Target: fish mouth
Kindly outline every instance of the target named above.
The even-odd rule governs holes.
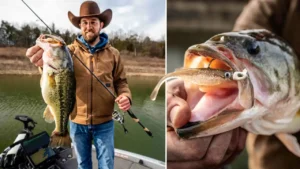
[[[231,81],[230,83],[222,84],[218,86],[211,86],[199,87],[194,84],[187,84],[186,87],[194,89],[198,87],[197,95],[197,102],[193,101],[193,98],[187,99],[187,101],[191,109],[191,118],[187,124],[180,128],[176,129],[177,134],[182,137],[189,138],[217,134],[225,131],[219,128],[226,123],[238,117],[244,109],[247,109],[253,106],[254,101],[252,85],[249,78],[243,79],[245,80]],[[214,69],[227,70],[235,72],[242,71],[243,68],[237,66],[235,54],[228,48],[222,45],[212,46],[204,43],[204,44],[191,46],[185,53],[185,60],[184,67],[195,68],[201,68]]]
[[[57,71],[59,70],[52,65],[48,63],[47,65],[51,68]]]
[[[66,45],[66,44],[62,38],[54,35],[46,34],[41,34],[37,40],[37,42],[36,40],[37,44],[42,43],[48,43],[52,46],[62,46]]]

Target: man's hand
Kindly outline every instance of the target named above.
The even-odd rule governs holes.
[[[178,168],[197,169],[211,169],[220,168],[231,161],[244,149],[247,133],[244,129],[239,128],[220,134],[212,136],[192,139],[185,139],[181,138],[175,133],[174,128],[180,128],[188,122],[191,116],[191,111],[190,106],[186,100],[189,98],[189,102],[198,102],[200,98],[196,91],[190,92],[190,88],[186,88],[183,81],[179,80],[171,81],[167,86],[168,95],[167,102],[167,121],[169,128],[167,132],[167,155],[168,164],[167,162],[168,169]]]
[[[36,45],[34,46],[30,47],[32,48],[27,49],[26,54],[26,55],[35,66],[42,67],[43,65],[42,55],[44,51],[43,50],[43,49]]]
[[[123,110],[121,111],[126,111],[130,109],[131,106],[130,101],[128,97],[123,95],[118,96],[115,100],[115,101],[118,105],[119,109]]]

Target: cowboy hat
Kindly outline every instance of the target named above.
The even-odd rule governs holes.
[[[103,28],[107,26],[110,22],[112,18],[112,10],[110,9],[106,9],[104,12],[100,13],[100,10],[96,2],[92,1],[86,1],[80,5],[80,16],[75,16],[72,12],[68,11],[68,17],[71,23],[76,27],[80,29],[79,25],[80,21],[81,18],[86,17],[95,17],[99,18],[100,21],[104,23],[104,24]]]

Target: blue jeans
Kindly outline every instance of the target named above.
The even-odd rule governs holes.
[[[73,144],[75,148],[76,156],[77,154],[78,169],[92,169],[92,158],[91,154],[92,146],[92,140],[94,140],[94,144],[96,149],[96,155],[98,162],[98,169],[114,169],[114,121],[112,120],[110,121],[96,125],[83,125],[74,123],[70,121],[70,134]]]

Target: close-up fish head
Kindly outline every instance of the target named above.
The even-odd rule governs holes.
[[[280,132],[294,132],[300,129],[286,127],[291,123],[300,107],[299,62],[294,52],[289,45],[272,33],[266,30],[258,29],[260,30],[246,30],[238,32],[231,32],[215,35],[204,43],[191,46],[187,50],[185,54],[184,67],[193,68],[203,68],[229,70],[233,72],[247,72],[247,78],[240,80],[236,80],[237,85],[228,87],[224,86],[220,88],[204,89],[199,88],[203,95],[199,103],[191,106],[192,112],[192,116],[188,124],[177,130],[178,134],[183,137],[190,138],[212,135],[221,133],[241,126],[253,133],[268,135]]]
[[[43,34],[39,36],[40,37],[36,40],[36,44],[44,50],[43,57],[42,55],[43,63],[43,68],[48,68],[48,72],[49,71],[56,73],[60,72],[64,69],[68,68],[72,68],[73,70],[73,67],[72,60],[66,44],[62,38],[58,36],[46,34]]]

